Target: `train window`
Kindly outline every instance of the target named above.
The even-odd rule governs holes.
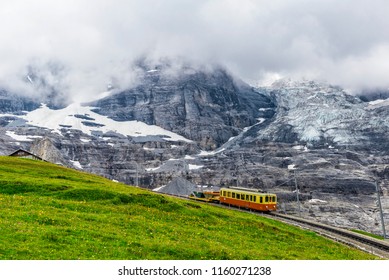
[[[274,195],[272,198],[272,202],[276,202],[276,197]]]
[[[269,202],[269,197],[267,196],[265,196],[265,202]]]
[[[249,195],[246,195],[246,200],[249,201]]]
[[[254,202],[256,202],[256,200],[257,196],[254,196]]]
[[[238,199],[240,199],[240,194],[237,194],[236,197]]]
[[[253,201],[253,195],[250,195],[250,201]]]
[[[263,197],[261,195],[260,199],[260,203],[263,203]]]
[[[227,197],[231,197],[231,192],[227,192]]]
[[[226,196],[226,191],[223,191],[222,194],[222,196]]]
[[[232,196],[232,198],[235,198],[235,194],[236,195],[233,191]]]

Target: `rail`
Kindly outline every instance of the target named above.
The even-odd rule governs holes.
[[[325,237],[345,244],[375,255],[385,259],[389,259],[389,241],[381,240],[344,229],[324,224],[294,216],[282,214],[274,212],[256,212],[240,208],[232,207],[225,205],[212,203],[211,205],[224,208],[253,213],[256,214],[261,215],[265,214],[266,217],[278,220],[313,231]],[[183,199],[190,199],[186,196],[178,195],[169,195],[171,196]],[[200,203],[206,203],[205,201]]]
[[[357,248],[367,252],[372,253],[382,258],[389,259],[389,242],[387,241],[378,239],[357,233],[349,230],[331,226],[297,217],[283,214],[275,213],[267,213],[267,216],[273,217],[279,220],[287,221],[288,220],[301,225],[306,225],[310,227],[309,229],[323,235],[327,237],[346,244]],[[347,239],[341,238],[339,237],[344,237]]]

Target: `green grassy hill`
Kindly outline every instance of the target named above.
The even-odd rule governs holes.
[[[327,240],[311,232],[304,231],[263,217],[231,210],[227,210],[200,203],[172,198],[115,182],[93,175],[65,168],[44,162],[6,157],[0,157],[0,259],[143,259],[332,259],[374,259],[375,257]]]

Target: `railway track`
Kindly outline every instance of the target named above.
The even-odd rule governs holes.
[[[308,230],[315,232],[320,235],[330,239],[358,249],[377,256],[384,259],[389,259],[389,241],[381,240],[357,233],[345,229],[339,228],[294,216],[272,212],[267,213],[263,212],[257,212],[231,206],[220,204],[210,204],[212,205],[232,210],[246,212],[250,212],[250,213],[263,216],[280,221]],[[179,198],[194,201],[184,196],[170,195]],[[201,203],[206,203],[208,202],[203,202],[197,201]]]
[[[311,231],[315,232],[320,235],[327,238],[358,249],[377,256],[384,259],[389,259],[389,241],[382,240],[364,235],[345,229],[339,228],[294,216],[272,212],[267,213],[263,212],[256,212],[239,208],[219,204],[218,206],[224,208],[247,212],[273,219]]]
[[[280,221],[313,231],[323,236],[336,241],[372,254],[385,259],[389,259],[389,242],[364,235],[350,231],[345,229],[339,228],[309,220],[289,215],[281,214],[271,212],[273,213],[267,213],[266,216]]]

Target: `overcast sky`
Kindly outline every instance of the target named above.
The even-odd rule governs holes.
[[[384,0],[199,0],[35,0],[0,0],[0,86],[17,90],[25,90],[21,82],[32,66],[40,75],[47,76],[48,81],[75,96],[95,94],[104,90],[110,80],[115,79],[124,87],[132,81],[129,63],[143,54],[154,58],[180,56],[199,63],[216,63],[226,66],[230,71],[246,81],[252,83],[274,77],[287,77],[325,80],[349,89],[358,89],[366,87],[389,87],[389,1]],[[53,71],[53,65],[61,65],[60,69]]]

